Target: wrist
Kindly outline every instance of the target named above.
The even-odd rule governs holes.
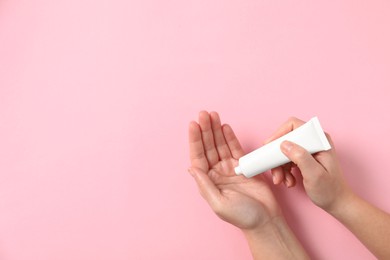
[[[348,207],[358,200],[358,198],[354,193],[349,187],[346,187],[343,191],[337,198],[331,206],[325,209],[324,210],[334,217],[337,218],[341,216],[346,209],[346,207]]]
[[[287,225],[283,216],[275,216],[265,223],[263,223],[263,224],[250,229],[242,229],[242,231],[246,238],[254,238],[254,237],[258,239],[263,237],[267,237],[269,235],[273,235],[280,232],[280,230],[286,229],[285,225]]]
[[[283,216],[277,216],[261,226],[252,229],[242,230],[247,240],[252,253],[255,260],[258,259],[309,259],[305,251],[285,220]]]

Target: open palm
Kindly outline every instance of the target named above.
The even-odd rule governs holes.
[[[222,125],[219,116],[216,112],[210,112],[203,111],[199,113],[199,123],[192,121],[189,127],[189,138],[191,167],[189,170],[197,182],[200,192],[205,199],[218,216],[224,220],[242,229],[251,229],[262,225],[266,223],[274,217],[281,215],[280,209],[269,187],[265,181],[263,176],[258,176],[249,179],[241,175],[237,177],[234,172],[234,168],[238,163],[238,158],[244,155],[243,150],[233,131],[229,125]]]

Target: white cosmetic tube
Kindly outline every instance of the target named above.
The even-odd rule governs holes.
[[[239,164],[235,169],[236,175],[243,175],[248,178],[289,162],[291,161],[281,152],[280,147],[281,143],[286,140],[293,142],[305,148],[310,154],[331,149],[331,147],[317,117],[314,117],[306,123],[283,136],[247,154],[239,159]]]

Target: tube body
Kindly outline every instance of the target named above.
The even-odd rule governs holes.
[[[238,175],[244,175],[248,178],[289,162],[291,161],[281,152],[280,147],[281,143],[286,140],[293,142],[303,147],[311,154],[321,151],[329,150],[331,147],[317,117],[314,117],[298,128],[275,140],[245,155],[239,159],[239,164],[235,169],[235,173]]]

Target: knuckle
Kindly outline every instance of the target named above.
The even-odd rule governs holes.
[[[288,122],[294,122],[298,120],[299,119],[294,116],[290,116],[288,119]]]
[[[294,151],[294,155],[296,159],[301,160],[306,157],[306,151],[300,148],[298,148]]]
[[[287,122],[285,123],[292,126],[293,128],[294,129],[305,123],[306,122],[294,116],[290,116]]]
[[[300,119],[294,116],[290,116],[288,120],[288,122],[290,122],[294,124],[295,125],[304,123],[305,122]]]

